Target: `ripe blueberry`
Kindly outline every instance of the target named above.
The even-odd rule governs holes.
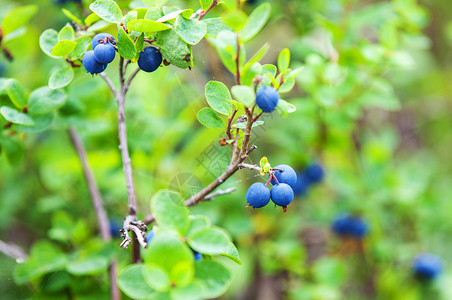
[[[202,254],[201,254],[198,252],[192,249],[192,251],[194,255],[194,260],[197,261],[201,261],[203,259]]]
[[[100,33],[96,35],[95,35],[92,40],[92,49],[94,50],[97,46],[99,43],[99,41],[103,40],[107,37],[109,38],[107,39],[112,39],[114,42],[115,40],[112,35],[111,35],[107,33]]]
[[[162,62],[162,56],[159,50],[153,47],[147,47],[139,54],[138,65],[140,69],[146,72],[152,72],[156,70],[160,65]]]
[[[334,233],[339,236],[344,237],[348,236],[353,237],[358,239],[362,238],[367,234],[368,230],[368,226],[366,222],[362,219],[356,216],[352,216],[348,214],[342,214],[337,217],[334,220],[331,228]]]
[[[290,166],[283,164],[275,167],[274,169],[278,169],[280,170],[276,170],[274,174],[277,179],[279,183],[284,183],[288,184],[293,189],[297,181],[297,175],[295,171]],[[273,186],[274,184],[275,186],[276,182],[274,179],[271,182]]]
[[[91,50],[85,53],[83,57],[83,65],[87,72],[93,74],[97,74],[102,72],[105,70],[106,66],[105,64],[102,64],[96,61],[94,57],[94,52],[95,51]]]
[[[311,183],[317,183],[321,181],[323,179],[324,175],[324,171],[321,165],[316,163],[313,163],[306,168],[305,173],[307,177]]]
[[[297,176],[297,180],[293,189],[295,195],[304,195],[307,191],[310,185],[310,182],[305,174],[306,173],[298,173]]]
[[[265,86],[259,90],[256,95],[256,105],[264,112],[270,112],[274,111],[277,106],[280,97],[278,91],[272,87],[266,86]]]
[[[259,208],[264,206],[267,205],[270,200],[270,192],[266,185],[260,182],[259,182],[251,185],[248,190],[246,194],[247,203],[252,207],[255,208]]]
[[[148,244],[151,242],[155,235],[155,234],[154,230],[150,230],[146,235],[145,239]]]
[[[100,43],[94,50],[94,56],[96,60],[97,61],[102,64],[107,64],[113,61],[115,57],[116,52],[114,48],[111,44],[106,44]]]
[[[287,184],[285,183],[279,183],[271,188],[271,199],[276,205],[280,206],[285,207],[293,201],[294,195],[292,188]]]
[[[109,225],[110,233],[112,237],[120,237],[121,234],[120,231],[122,228],[122,224],[116,220],[109,220]]]
[[[442,271],[443,267],[443,263],[440,257],[433,254],[428,253],[424,253],[417,256],[413,262],[412,267],[414,273],[418,278],[428,280],[432,280],[436,278]]]

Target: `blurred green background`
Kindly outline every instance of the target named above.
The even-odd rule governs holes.
[[[249,163],[257,163],[265,154],[272,165],[288,164],[301,171],[314,161],[325,168],[326,180],[310,188],[306,195],[297,197],[286,214],[269,206],[258,210],[246,208],[245,192],[251,183],[266,180],[250,170],[241,170],[221,187],[236,187],[237,191],[191,208],[194,214],[202,213],[231,234],[239,250],[244,265],[232,266],[235,278],[224,299],[452,299],[451,247],[452,221],[452,175],[451,171],[452,127],[451,77],[452,15],[448,1],[432,1],[270,0],[272,11],[269,23],[247,49],[248,58],[266,42],[271,47],[262,62],[275,64],[279,52],[284,48],[291,49],[291,66],[306,66],[297,79],[295,89],[281,97],[297,106],[297,111],[284,118],[276,114],[264,116],[265,125],[256,129],[251,141],[259,147],[251,155]],[[110,221],[119,223],[127,212],[127,196],[117,140],[116,105],[106,85],[99,76],[92,77],[80,68],[66,91],[69,98],[49,129],[37,134],[6,136],[6,131],[0,131],[3,139],[11,139],[17,145],[13,154],[0,154],[0,239],[17,244],[27,252],[36,241],[49,240],[68,254],[98,242],[96,219],[78,158],[68,134],[69,125],[75,127],[83,139]],[[139,74],[132,84],[126,103],[128,134],[138,200],[138,216],[144,218],[149,212],[149,199],[158,189],[171,188],[188,197],[220,175],[230,161],[230,149],[218,146],[222,131],[203,128],[196,119],[196,112],[205,105],[204,86],[208,80],[219,80],[232,87],[234,79],[221,64],[214,47],[203,41],[194,50],[195,67],[190,71],[167,66],[152,74]],[[15,78],[28,91],[47,85],[50,73],[64,63],[46,56],[38,46],[39,34],[47,28],[60,29],[68,20],[60,9],[65,8],[78,15],[86,13],[90,2],[61,4],[54,1],[0,1],[0,20],[13,8],[28,4],[38,4],[38,12],[26,26],[26,34],[2,44],[15,56],[11,62],[0,54],[0,77]],[[13,280],[14,260],[0,253],[0,299],[108,299],[108,282],[104,273],[68,278],[51,274],[37,278],[32,285],[19,285]],[[369,234],[361,241],[340,240],[329,231],[334,216],[344,212],[358,213],[369,225]],[[443,257],[445,269],[441,277],[431,284],[423,284],[413,279],[410,262],[420,252],[432,252]],[[122,266],[130,259],[130,250],[120,250],[116,238],[108,255],[118,257]],[[171,5],[198,8],[199,2],[168,0]],[[140,1],[118,1],[121,7],[140,7]],[[245,11],[250,11],[264,0],[244,2]],[[221,15],[221,6],[214,9],[208,16]],[[0,91],[0,104],[6,96]],[[106,72],[117,74],[113,67]],[[74,298],[65,295],[68,289]]]

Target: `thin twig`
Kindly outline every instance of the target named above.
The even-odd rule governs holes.
[[[243,163],[242,162],[239,166],[240,169],[245,168],[247,168],[251,170],[255,170],[260,172],[262,171],[262,167],[261,169],[258,165],[254,165]]]
[[[101,75],[101,76],[105,81],[114,95],[115,99],[119,98],[118,97],[118,93],[113,83],[109,77],[104,72],[99,74]]]
[[[228,121],[228,125],[226,131],[227,134],[229,139],[232,139],[233,137],[230,131],[231,131],[232,122],[237,112],[237,107],[235,107],[233,112],[231,116],[229,117]]]
[[[140,70],[139,66],[138,68],[133,71],[133,73],[132,73],[127,81],[124,86],[124,94],[126,94],[129,88],[132,81]]]
[[[1,240],[0,241],[0,252],[1,252],[10,257],[16,260],[16,262],[23,262],[28,256],[23,249],[16,245],[12,243],[7,243]]]
[[[199,15],[198,20],[200,20],[214,7],[218,4],[218,0],[213,0],[212,4],[205,10],[207,11],[202,11]]]

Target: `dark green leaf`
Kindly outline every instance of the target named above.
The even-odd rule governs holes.
[[[183,287],[176,287],[172,289],[171,290],[171,298],[174,300],[199,300],[203,299],[202,295],[203,289],[203,287],[200,281],[195,281]]]
[[[185,235],[188,239],[189,238],[196,233],[201,230],[206,228],[210,226],[210,223],[208,218],[204,216],[190,216],[190,225]]]
[[[162,17],[163,15],[163,14],[162,10],[156,7],[150,7],[146,12],[144,16],[144,19],[155,21],[156,21]]]
[[[149,286],[157,291],[161,292],[166,291],[169,289],[170,285],[170,280],[168,274],[161,268],[156,266],[146,265],[146,267],[142,269],[143,275],[143,277],[145,281]]]
[[[0,137],[0,147],[3,152],[4,152],[7,159],[10,164],[17,164],[22,160],[24,153],[24,148],[22,144],[15,140],[11,138],[5,138],[1,139]]]
[[[132,40],[122,28],[120,28],[118,32],[118,39],[117,43],[118,49],[118,53],[124,58],[132,60],[134,59],[137,53],[136,50],[135,45]],[[129,22],[129,24],[131,23],[133,22]]]
[[[203,22],[206,24],[207,28],[207,33],[205,34],[215,37],[219,34],[218,33],[224,30],[232,31],[232,29],[226,25],[224,23],[222,19],[220,18],[211,18],[207,19],[203,19]]]
[[[156,43],[160,48],[162,55],[167,61],[176,66],[180,68],[185,69],[192,66],[191,53],[191,46],[184,42],[174,30],[164,30],[156,33]]]
[[[206,107],[202,109],[197,113],[197,118],[200,123],[208,128],[221,129],[225,128],[225,125],[223,121],[217,114],[214,110],[208,107]]]

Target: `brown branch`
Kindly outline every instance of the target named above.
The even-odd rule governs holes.
[[[114,95],[115,99],[119,98],[118,97],[118,93],[113,83],[109,77],[104,73],[100,73],[101,76],[107,84]]]
[[[232,139],[233,137],[230,131],[231,131],[232,122],[237,112],[237,107],[235,107],[233,112],[231,116],[229,117],[228,121],[228,125],[226,131],[227,134],[229,139]]]
[[[0,252],[16,260],[16,262],[23,262],[28,256],[23,249],[16,245],[12,243],[7,243],[1,240],[0,241]]]
[[[251,170],[255,170],[259,172],[263,171],[261,170],[263,169],[258,166],[259,165],[254,165],[243,163],[242,163],[239,165],[239,169],[246,168],[247,168]]]
[[[198,20],[200,20],[214,7],[218,4],[218,0],[213,0],[212,4],[208,7],[206,11],[203,11],[200,13],[199,14]]]
[[[124,94],[126,94],[127,93],[129,88],[132,81],[140,70],[139,66],[138,68],[134,70],[132,74],[130,76],[126,83],[124,85]]]
[[[237,85],[241,85],[240,74],[240,46],[239,35],[238,32],[236,36],[237,38],[237,47],[236,64],[236,83]]]

